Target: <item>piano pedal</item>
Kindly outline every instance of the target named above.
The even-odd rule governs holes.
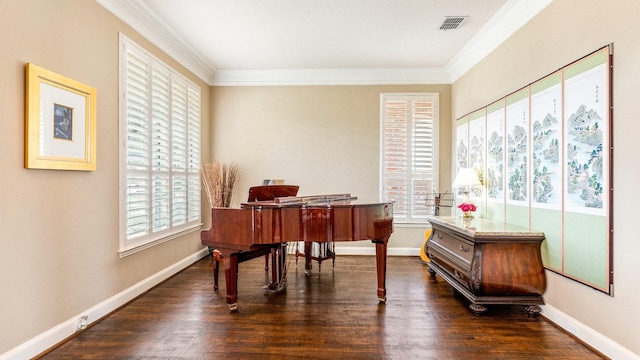
[[[286,280],[273,284],[275,283],[270,283],[266,285],[263,286],[263,289],[269,290],[275,292],[281,291],[287,287]]]
[[[282,281],[279,283],[277,288],[276,291],[281,291],[285,289],[287,285],[286,279],[285,281]]]

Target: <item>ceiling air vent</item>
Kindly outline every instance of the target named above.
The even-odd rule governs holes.
[[[469,17],[467,16],[448,16],[447,18],[446,16],[444,21],[441,25],[439,29],[444,31],[449,30],[456,29],[461,26],[464,21]]]

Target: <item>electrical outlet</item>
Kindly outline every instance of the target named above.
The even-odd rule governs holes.
[[[86,329],[88,325],[88,316],[83,316],[79,318],[79,319],[76,331],[80,331]]]
[[[578,326],[572,323],[568,323],[567,326],[567,331],[573,335],[577,337],[579,337],[579,330]]]

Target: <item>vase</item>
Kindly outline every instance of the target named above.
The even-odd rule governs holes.
[[[471,219],[473,218],[472,211],[464,211],[462,215],[463,219]]]

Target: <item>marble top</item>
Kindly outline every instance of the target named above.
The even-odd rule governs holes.
[[[471,237],[508,236],[537,236],[544,237],[544,233],[539,231],[524,227],[517,226],[500,221],[491,220],[483,218],[464,219],[460,217],[442,216],[428,216],[426,221],[464,233]]]

